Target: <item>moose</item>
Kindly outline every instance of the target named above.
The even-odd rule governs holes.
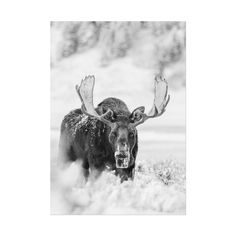
[[[122,182],[129,179],[133,180],[135,169],[135,162],[138,150],[138,133],[136,127],[151,118],[159,117],[163,114],[170,99],[170,95],[168,95],[168,85],[166,80],[161,76],[156,76],[155,81],[154,102],[152,108],[148,114],[145,113],[145,107],[141,106],[135,109],[131,113],[123,101],[117,98],[111,97],[105,99],[95,108],[93,104],[93,93],[95,81],[95,76],[86,76],[81,82],[80,86],[76,85],[76,90],[80,98],[82,104],[81,109],[77,109],[73,110],[64,117],[61,126],[61,131],[59,145],[59,153],[60,161],[63,165],[77,161],[81,161],[82,171],[86,180],[93,172],[97,176],[105,170],[113,170],[116,175],[119,176]]]

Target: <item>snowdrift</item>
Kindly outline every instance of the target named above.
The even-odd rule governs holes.
[[[80,177],[77,164],[73,164],[70,168],[63,172],[58,173],[57,189],[52,190],[51,197],[51,213],[54,214],[170,214],[185,214],[185,165],[176,161],[169,160],[151,163],[146,161],[138,162],[136,166],[136,172],[134,181],[128,181],[121,183],[118,177],[111,172],[105,172],[96,180],[89,180],[86,184]]]

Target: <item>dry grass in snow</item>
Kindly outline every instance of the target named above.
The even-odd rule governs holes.
[[[171,160],[159,161],[161,162],[152,163],[145,161],[137,163],[134,181],[128,181],[121,183],[118,177],[117,177],[111,172],[105,172],[95,181],[89,180],[86,184],[82,183],[78,184],[78,169],[76,165],[72,165],[68,170],[61,174],[57,184],[57,191],[52,191],[52,214],[170,214],[185,214],[185,165],[181,163]]]

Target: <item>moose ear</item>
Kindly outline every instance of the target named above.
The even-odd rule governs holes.
[[[145,108],[146,107],[142,106],[140,107],[139,107],[135,109],[134,110],[131,114],[129,118],[130,118],[131,122],[135,122],[141,119],[142,117],[143,112],[144,114]]]

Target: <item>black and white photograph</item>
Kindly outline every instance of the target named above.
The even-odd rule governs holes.
[[[184,215],[186,210],[185,131],[185,93],[186,77],[185,72],[186,50],[186,23],[182,21],[105,21],[77,21],[59,22],[53,21],[50,26],[51,34],[51,208],[51,214],[180,214]]]
[[[0,2],[0,20],[1,30],[0,43],[1,61],[0,79],[1,126],[0,137],[1,148],[0,177],[0,236],[40,236],[44,235],[61,236],[114,236],[129,235],[142,236],[151,235],[176,236],[235,235],[236,190],[235,186],[236,172],[235,124],[236,116],[235,102],[236,72],[235,68],[236,36],[235,25],[236,19],[234,1],[149,0],[143,1],[78,0],[56,1],[11,0]]]

